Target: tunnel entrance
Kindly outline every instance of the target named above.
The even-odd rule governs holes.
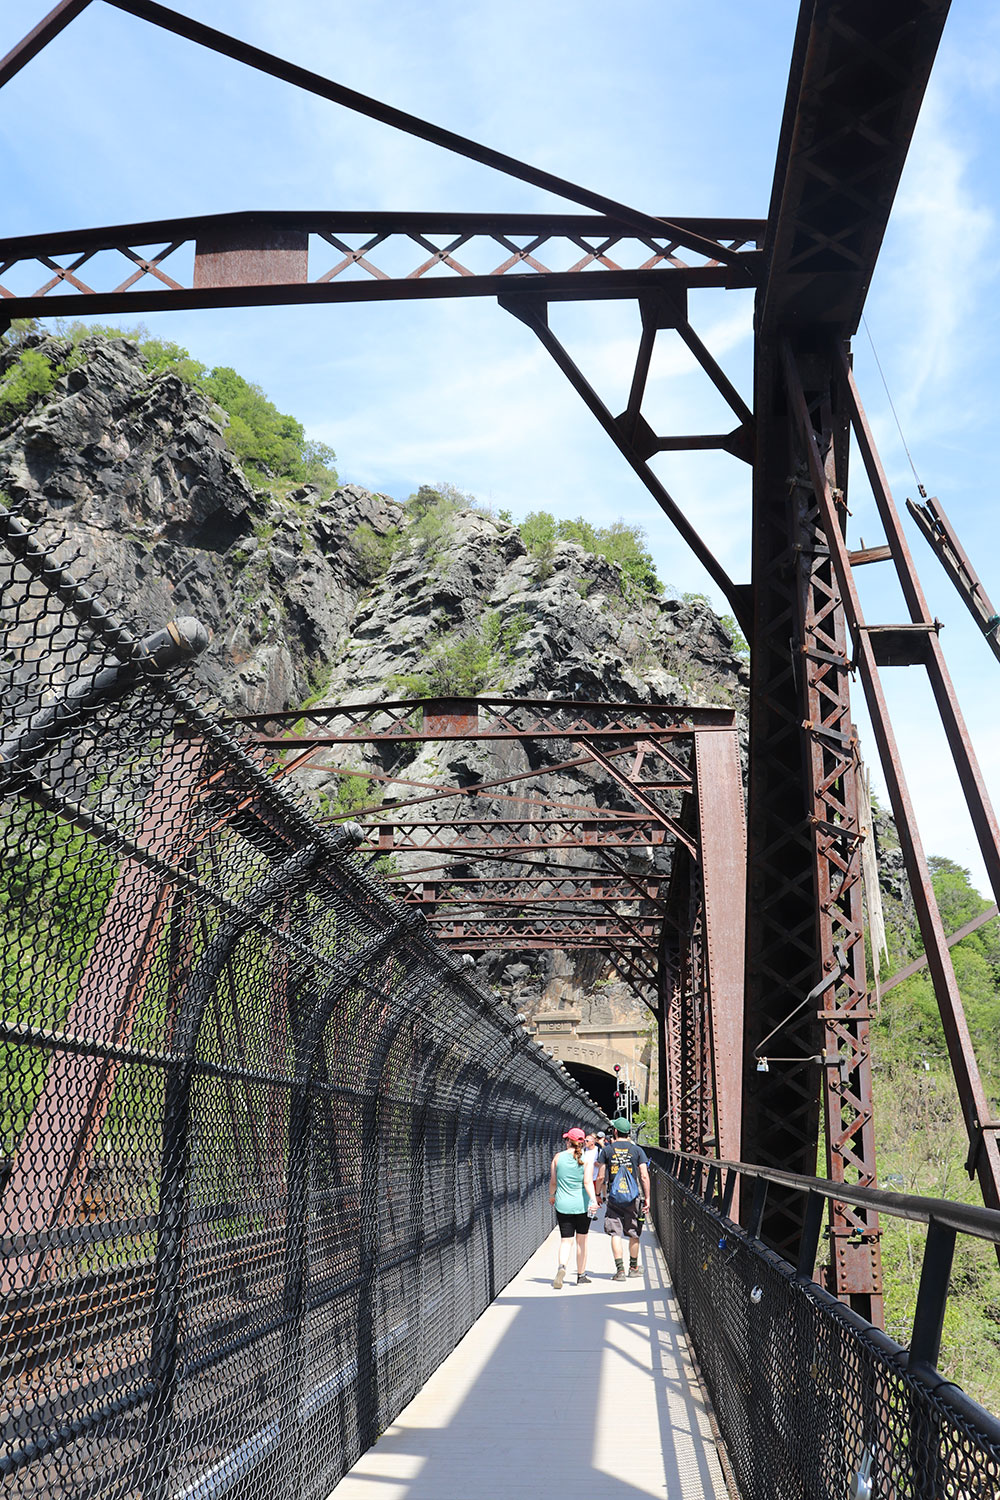
[[[572,1078],[580,1084],[590,1095],[599,1108],[612,1118],[616,1115],[615,1101],[616,1079],[614,1074],[576,1061],[564,1061],[563,1065]]]

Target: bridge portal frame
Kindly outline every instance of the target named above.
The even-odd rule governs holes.
[[[662,1142],[676,1150],[733,1149],[740,1141],[746,845],[739,739],[734,710],[684,705],[608,703],[486,696],[330,705],[238,718],[262,749],[279,757],[279,776],[319,771],[341,777],[371,774],[387,791],[405,794],[345,812],[333,821],[359,823],[372,859],[397,854],[431,860],[390,874],[401,900],[422,913],[438,942],[464,952],[559,950],[604,954],[656,1019]],[[449,742],[521,745],[532,769],[456,785],[432,784],[358,766],[356,755]],[[634,803],[633,812],[529,795],[523,785],[571,768],[606,775]],[[673,842],[670,872],[629,868],[636,852]],[[513,803],[508,818],[477,817],[472,810],[479,797]],[[485,857],[494,862],[495,875],[451,873]]]
[[[865,980],[859,958],[856,862],[860,841],[849,767],[857,754],[848,695],[844,602],[850,593],[851,553],[832,570],[821,560],[833,545],[824,527],[824,484],[837,490],[835,525],[844,534],[850,386],[838,375],[861,311],[949,6],[947,0],[915,0],[905,7],[873,7],[864,0],[801,0],[767,225],[745,220],[665,220],[631,208],[310,73],[149,0],[101,1],[291,84],[563,197],[595,214],[588,229],[559,215],[476,224],[400,216],[351,226],[313,223],[179,221],[0,242],[0,281],[28,257],[41,260],[49,275],[22,296],[0,288],[6,318],[73,312],[397,297],[492,295],[533,330],[718,586],[748,636],[752,658],[743,1153],[755,1161],[811,1169],[825,1099],[828,1172],[832,1180],[875,1182]],[[930,965],[970,1139],[969,1169],[978,1171],[989,1203],[1000,1194],[999,1127],[981,1106],[978,1073],[911,808],[880,695],[876,692],[876,730],[912,886],[918,892],[933,953]],[[727,450],[754,470],[753,575],[750,585],[734,583],[649,466],[656,452],[708,448]],[[614,417],[547,326],[549,301],[631,298],[641,313],[642,329],[627,409]],[[1000,835],[942,661],[922,618],[919,632],[868,626],[847,617],[855,657],[883,650],[883,664],[926,663],[996,895],[1000,900]],[[725,434],[657,435],[641,413],[654,339],[663,330],[679,335],[734,411],[739,426]],[[696,285],[756,287],[756,374],[752,410],[705,348],[688,321],[686,291]],[[878,1316],[877,1226],[855,1224],[834,1204],[835,1239],[862,1238],[863,1254],[834,1258],[830,1286],[860,1310]],[[63,0],[0,64],[1,87],[91,2]],[[770,1195],[769,1235],[794,1258],[803,1218],[794,1201]],[[409,237],[425,258],[395,279],[371,255],[395,234]],[[127,278],[101,291],[77,274],[113,247],[129,262]],[[314,228],[342,259],[309,283],[302,237]],[[201,245],[187,288],[162,268],[183,232]],[[459,259],[478,232],[490,236],[506,255],[485,274]],[[780,1070],[757,1071],[762,1037],[781,1028],[792,1055]],[[794,413],[798,384],[820,406],[814,441]],[[912,615],[918,583],[909,557],[889,538]],[[573,248],[573,262],[554,271],[539,252],[560,234]],[[816,1067],[836,1051],[842,1087],[819,1087]],[[155,229],[169,237],[151,256],[133,235]],[[927,643],[924,658],[899,648],[920,633]],[[824,479],[810,462],[811,444],[820,450]]]

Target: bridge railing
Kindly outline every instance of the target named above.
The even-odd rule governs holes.
[[[597,1115],[580,1090],[527,1037],[517,1018],[430,938],[422,919],[397,902],[347,838],[274,783],[262,754],[229,733],[173,677],[208,638],[196,621],[184,618],[145,636],[124,626],[19,517],[0,507],[0,1044],[3,1159],[0,1174],[0,1494],[20,1500],[207,1500],[325,1496],[533,1251],[548,1229],[547,1163],[563,1129]]]
[[[653,1216],[679,1301],[743,1500],[995,1500],[1000,1491],[1000,1422],[936,1370],[954,1238],[965,1232],[1000,1244],[1000,1213],[978,1207],[861,1188],[740,1164],[653,1149]],[[818,1285],[813,1278],[826,1198],[872,1206],[880,1212],[924,1223],[928,1231],[910,1348],[905,1349]],[[758,1239],[769,1185],[806,1194],[805,1229],[799,1263],[793,1267]],[[728,1216],[739,1180],[748,1227],[742,1228]]]

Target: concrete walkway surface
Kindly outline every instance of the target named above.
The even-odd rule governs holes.
[[[554,1231],[384,1434],[334,1489],[332,1500],[577,1500],[726,1500],[727,1492],[705,1405],[693,1369],[662,1256],[649,1230],[641,1238],[642,1277],[614,1284],[610,1240],[595,1228],[589,1246],[591,1285],[575,1286],[575,1268],[560,1291],[552,1289],[558,1242]]]

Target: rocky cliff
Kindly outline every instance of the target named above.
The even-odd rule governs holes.
[[[348,483],[328,494],[313,487],[255,489],[232,456],[222,411],[175,373],[152,374],[140,347],[126,338],[37,338],[0,354],[0,491],[39,525],[40,539],[64,556],[81,552],[113,603],[145,628],[180,614],[195,614],[212,631],[212,645],[196,666],[211,700],[230,713],[278,710],[300,705],[465,692],[502,692],[516,696],[743,705],[748,671],[722,624],[704,601],[667,598],[636,588],[616,563],[569,540],[532,550],[514,525],[445,497],[414,508]],[[573,1005],[595,1023],[634,1015],[637,1002],[596,958],[546,953],[493,962],[490,976],[528,1008]],[[405,772],[410,779],[456,783],[517,772],[528,764],[522,747],[495,752],[463,747],[447,755],[424,750]],[[627,805],[615,783],[562,772],[544,782],[544,796],[597,799],[607,806]],[[47,388],[4,404],[4,394],[26,346],[43,356],[52,375]],[[310,783],[322,806],[344,809],[343,779],[317,772]],[[380,769],[356,757],[359,780]]]

